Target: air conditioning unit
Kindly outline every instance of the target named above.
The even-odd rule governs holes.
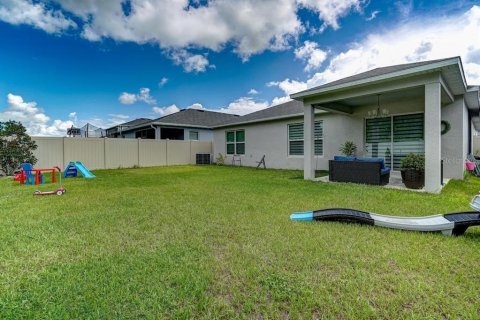
[[[211,154],[207,154],[197,153],[196,156],[196,164],[199,165],[207,165],[211,164]]]

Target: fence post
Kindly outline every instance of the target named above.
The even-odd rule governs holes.
[[[106,154],[106,138],[102,138],[105,140],[103,140],[104,142],[104,146],[103,146],[104,148],[103,153],[104,159],[103,163],[104,165],[104,169],[108,169],[107,168],[106,162],[107,164],[106,156],[107,152]]]
[[[62,140],[62,168],[66,168],[65,157],[65,137],[63,137]]]
[[[142,139],[137,139],[137,164],[139,168],[140,166],[140,140]]]

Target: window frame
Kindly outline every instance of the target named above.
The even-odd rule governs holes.
[[[189,130],[189,140],[198,141],[199,141],[199,131],[193,130]],[[196,139],[192,139],[192,133],[195,133],[196,135]]]
[[[303,122],[298,122],[294,123],[291,123],[287,125],[287,152],[289,157],[303,157],[304,155],[304,147],[303,149],[304,141],[304,126]],[[302,138],[300,139],[291,139],[290,136],[291,127],[293,127],[294,126],[301,126],[302,136]],[[291,154],[291,149],[290,144],[292,141],[296,142],[301,141],[302,143],[302,154]]]
[[[245,129],[236,129],[232,130],[226,130],[225,133],[225,151],[226,155],[231,156],[236,155],[240,156],[244,156],[246,152],[246,142]],[[243,141],[237,141],[237,133],[240,133],[238,132],[243,132]],[[243,153],[238,153],[238,145],[243,145]],[[233,145],[233,148],[234,152],[229,154],[228,150],[229,145]],[[228,141],[228,135],[229,133],[233,133],[233,141]]]
[[[291,154],[290,142],[291,143],[292,141],[299,142],[297,141],[302,141],[304,146],[304,122],[293,122],[295,123],[291,123],[287,124],[287,153],[288,157],[304,157],[304,149],[303,147],[302,154]],[[323,119],[319,120],[315,120],[314,126],[314,130],[315,132],[315,127],[317,124],[321,124],[321,132],[322,132],[320,137],[316,136],[314,131],[314,156],[317,157],[323,157],[324,155],[324,132],[323,123],[324,123]],[[290,136],[290,127],[293,126],[297,126],[299,125],[303,126],[302,127],[302,139],[296,138],[298,139],[291,139]],[[315,153],[315,144],[318,140],[322,142],[322,152],[318,154]]]

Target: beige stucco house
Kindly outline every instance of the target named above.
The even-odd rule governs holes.
[[[226,155],[227,164],[233,155],[238,155],[242,160],[242,165],[255,166],[264,154],[269,168],[304,169],[304,179],[314,179],[315,170],[328,170],[328,164],[344,142],[350,140],[357,144],[359,153],[367,156],[382,157],[393,170],[399,170],[401,159],[410,152],[426,155],[426,173],[425,190],[431,192],[440,191],[442,171],[445,178],[463,179],[465,158],[472,148],[472,133],[480,128],[479,112],[480,108],[479,87],[467,85],[460,57],[444,59],[391,66],[372,70],[291,95],[292,101],[227,121],[214,127],[213,142],[215,156],[219,153]],[[448,132],[441,131],[449,126]]]

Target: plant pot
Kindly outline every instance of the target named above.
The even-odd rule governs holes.
[[[474,163],[467,160],[466,163],[466,167],[468,171],[473,171],[475,169],[475,165]]]
[[[414,189],[420,189],[424,187],[424,172],[422,171],[417,170],[413,169],[405,169],[401,170],[402,181],[405,185],[407,188]]]

